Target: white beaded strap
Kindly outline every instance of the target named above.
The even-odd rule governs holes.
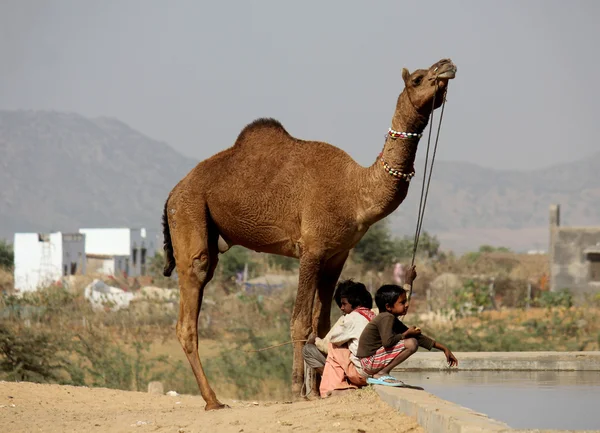
[[[389,136],[394,139],[399,138],[421,138],[423,134],[419,133],[412,133],[406,132],[396,131],[391,128],[389,128],[388,133]]]

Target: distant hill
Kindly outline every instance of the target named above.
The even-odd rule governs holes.
[[[561,224],[566,225],[600,225],[600,152],[585,159],[542,169],[527,171],[491,170],[470,163],[436,161],[429,195],[423,229],[437,234],[444,247],[460,250],[475,248],[484,243],[507,246],[518,250],[547,249],[549,234],[548,230],[549,206],[555,203],[561,204]],[[408,197],[392,217],[392,225],[397,232],[414,232],[422,179],[422,163],[417,163],[418,174],[413,181]]]
[[[105,118],[90,119],[76,114],[42,111],[0,111],[0,237],[11,239],[15,231],[75,230],[81,227],[145,226],[158,228],[163,204],[170,190],[197,162],[178,153],[165,143],[154,140],[115,119]],[[506,246],[520,250],[547,248],[548,205],[560,202],[564,222],[570,225],[600,225],[600,152],[579,161],[527,172],[488,169],[462,162],[436,162],[423,228],[442,239],[442,247],[462,251],[487,243]],[[421,178],[414,179],[407,199],[390,218],[392,229],[399,234],[412,234],[415,226]],[[417,173],[422,173],[422,161],[416,161]]]
[[[149,138],[116,120],[107,118],[89,119],[76,114],[33,111],[0,111],[0,237],[11,238],[14,231],[76,230],[80,227],[159,227],[163,204],[170,190],[197,162],[181,155],[165,144]]]

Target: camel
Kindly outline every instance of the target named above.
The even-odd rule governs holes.
[[[418,142],[433,110],[442,104],[449,80],[455,77],[456,67],[449,59],[442,59],[429,68],[413,71],[401,70],[405,88],[399,96],[383,150],[371,167],[361,167],[346,152],[325,142],[300,140],[290,135],[278,121],[263,117],[247,125],[238,136],[233,146],[199,163],[171,191],[165,204],[163,216],[164,249],[166,260],[164,275],[170,276],[175,267],[179,276],[180,304],[176,333],[193,371],[207,410],[223,408],[205,376],[198,350],[198,319],[205,287],[214,275],[219,255],[235,244],[256,251],[298,258],[300,262],[297,295],[291,318],[291,335],[294,342],[292,393],[299,395],[303,380],[302,343],[312,331],[323,338],[330,328],[330,311],[334,288],[350,251],[359,241],[371,225],[393,212],[405,199],[413,173]]]

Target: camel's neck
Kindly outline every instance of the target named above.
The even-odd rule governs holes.
[[[364,213],[364,219],[367,224],[371,224],[383,218],[395,210],[405,198],[408,191],[409,182],[392,175],[385,170],[379,157],[373,165],[366,170],[366,179],[364,183],[362,198],[362,206]],[[401,173],[407,174],[413,172],[419,138],[415,137],[407,138],[393,138],[388,135],[385,142],[382,157],[389,167]],[[394,131],[412,133],[422,133],[427,124],[428,116],[417,112],[410,101],[407,93],[403,92],[398,99],[396,109],[392,118],[391,127]]]
[[[419,138],[394,138],[387,136],[382,154],[384,161],[391,167],[403,173],[409,173],[413,171],[413,167],[416,155]],[[428,118],[417,112],[412,105],[405,91],[400,95],[391,123],[391,127],[394,131],[412,133],[422,133],[427,124]]]

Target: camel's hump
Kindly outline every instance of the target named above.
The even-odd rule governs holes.
[[[274,129],[280,131],[286,135],[292,137],[290,135],[279,121],[275,119],[271,118],[258,118],[244,127],[238,136],[235,143],[236,145],[242,143],[247,135],[249,133],[258,131],[262,129]]]

